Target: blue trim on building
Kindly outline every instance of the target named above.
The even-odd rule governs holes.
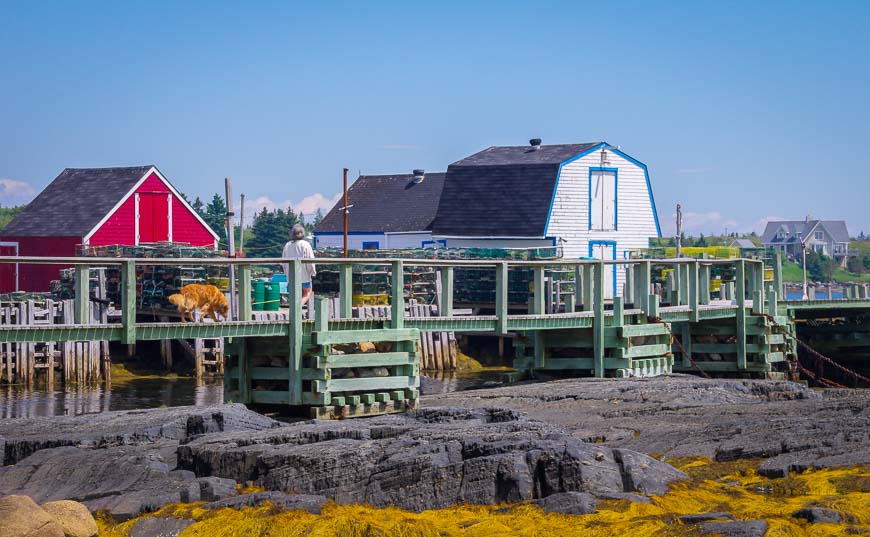
[[[617,260],[617,242],[612,240],[589,240],[589,257],[593,259],[593,246],[598,245],[613,246],[613,260]],[[617,270],[616,265],[613,265],[613,271],[612,275],[613,285],[613,295],[617,296]]]
[[[545,235],[549,234],[549,227],[560,180],[563,166],[570,163],[591,153],[606,145],[606,142],[601,142],[595,146],[561,163],[560,164],[557,173],[556,183],[554,188],[548,213],[547,222],[545,229]]]
[[[613,172],[615,184],[614,185],[614,227],[613,231],[618,231],[618,168],[606,167],[589,167],[588,192],[588,204],[587,208],[588,220],[588,230],[592,232],[592,176],[593,172],[598,171]]]
[[[373,250],[379,250],[379,241],[363,241],[362,244],[362,250],[372,249]],[[369,247],[374,246],[374,249]]]
[[[608,145],[608,149],[623,158],[642,168],[644,172],[646,184],[655,222],[659,239],[662,235],[657,210],[651,185],[647,166],[643,163],[637,160],[616,148]]]
[[[556,237],[545,237],[545,240],[551,240],[554,247],[558,245],[558,238]]]

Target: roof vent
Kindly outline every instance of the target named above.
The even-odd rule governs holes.
[[[535,139],[530,139],[529,142],[533,151],[536,151],[540,149],[542,141],[540,138],[533,138]]]
[[[425,177],[425,171],[422,169],[416,169],[412,171],[413,175],[413,182],[416,184],[422,183]]]

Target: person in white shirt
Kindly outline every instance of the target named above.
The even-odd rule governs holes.
[[[305,231],[302,225],[297,224],[292,227],[290,234],[291,239],[284,247],[282,255],[283,258],[295,259],[314,258],[314,253],[312,247],[305,239]],[[302,305],[305,305],[310,299],[313,293],[312,284],[312,279],[316,274],[315,265],[311,264],[303,264],[301,277],[302,297]],[[285,264],[283,268],[289,282],[290,281],[289,268],[289,264]]]

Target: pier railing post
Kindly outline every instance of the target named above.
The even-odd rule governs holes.
[[[648,294],[647,297],[648,310],[645,314],[650,318],[658,318],[660,313],[659,308],[659,296],[656,294]]]
[[[711,296],[711,266],[707,264],[700,264],[699,269],[699,305],[706,305],[710,304]]]
[[[136,268],[135,261],[131,259],[127,259],[122,263],[121,286],[122,290],[121,297],[121,312],[122,328],[121,343],[133,346],[136,342]]]
[[[534,268],[534,288],[532,308],[534,310],[530,313],[537,315],[542,315],[545,313],[546,293],[544,277],[545,273],[545,267],[537,264]]]
[[[329,315],[329,299],[325,297],[318,297],[314,300],[316,304],[315,309],[314,330],[318,332],[328,331]]]
[[[683,263],[676,266],[679,277],[679,294],[678,305],[689,305],[689,278],[688,274],[690,265],[687,263]]]
[[[592,264],[584,264],[582,267],[583,271],[582,286],[582,301],[583,311],[593,311],[593,291],[594,281],[593,283],[595,266]]]
[[[236,287],[238,291],[238,321],[250,321],[252,317],[251,274],[251,265],[243,264],[238,266],[237,274],[238,276],[238,282]]]
[[[739,259],[736,263],[736,287],[735,294],[737,309],[735,313],[736,317],[736,338],[737,364],[738,370],[742,370],[746,368],[747,364],[746,337],[746,272],[745,261]]]
[[[764,276],[764,263],[761,259],[752,263],[754,267],[754,278],[753,291],[760,294],[760,299],[756,310],[760,313],[764,312],[765,285]],[[755,296],[753,294],[753,300],[755,300]]]
[[[496,291],[495,304],[497,321],[496,324],[496,332],[499,334],[507,334],[508,304],[508,263],[502,262],[497,264],[496,269]],[[535,290],[536,296],[538,292],[537,286]]]
[[[686,269],[688,273],[688,304],[691,309],[690,318],[690,322],[699,322],[700,318],[699,308],[700,300],[699,296],[700,290],[698,261],[693,261],[686,265]]]
[[[593,304],[594,315],[593,322],[593,353],[594,377],[604,377],[605,332],[604,325],[604,273],[604,263],[600,262],[595,265],[594,277]]]
[[[78,265],[74,267],[74,288],[75,292],[74,307],[74,320],[75,324],[90,324],[90,267],[86,265]]]
[[[391,270],[391,317],[392,315],[391,326],[394,330],[404,328],[404,311],[405,307],[404,300],[404,263],[400,260],[392,261]]]
[[[768,314],[772,317],[776,317],[778,313],[778,303],[777,292],[775,286],[768,290],[768,303],[767,301]]]
[[[649,298],[651,291],[651,263],[648,261],[644,261],[639,266],[639,271],[637,280],[638,290],[637,295],[641,303],[640,306],[646,315],[651,316],[649,309],[650,305]]]
[[[339,284],[339,316],[343,319],[348,319],[352,317],[353,292],[352,275],[353,265],[345,263],[340,265]]]
[[[301,283],[303,266],[299,259],[292,259],[288,266],[288,300],[289,304],[288,321],[288,330],[289,334],[288,349],[289,354],[288,359],[289,375],[288,398],[291,405],[302,405],[302,345],[303,331],[302,296]]]
[[[778,298],[784,298],[783,289],[782,259],[780,252],[774,252],[773,262],[774,276],[774,289],[776,292]]]
[[[635,265],[627,265],[625,269],[625,279],[623,297],[624,295],[624,304],[630,304],[634,307],[637,307],[635,283]]]
[[[582,265],[577,264],[573,266],[574,276],[574,306],[582,304],[583,300],[583,289],[582,291],[583,274]],[[571,312],[575,311],[572,308],[570,311]]]
[[[439,305],[439,315],[443,317],[453,317],[454,279],[454,267],[450,266],[441,268],[441,302]]]

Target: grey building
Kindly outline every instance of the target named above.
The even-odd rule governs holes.
[[[849,244],[850,240],[845,221],[839,220],[816,220],[808,218],[801,221],[774,221],[768,222],[761,240],[763,246],[784,252],[787,256],[798,258],[801,254],[803,244],[808,249],[832,258],[841,265],[845,265],[849,254]]]

